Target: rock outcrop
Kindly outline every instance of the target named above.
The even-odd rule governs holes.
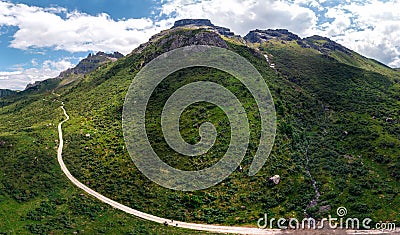
[[[262,43],[268,41],[272,39],[279,39],[285,41],[290,41],[297,40],[295,41],[301,40],[301,38],[295,34],[292,33],[285,29],[273,29],[261,30],[257,29],[249,32],[244,38],[247,41],[253,43]]]
[[[226,41],[221,37],[223,32],[225,36],[229,34],[234,35],[229,29],[221,27],[215,26],[208,20],[190,20],[186,19],[175,22],[175,25],[171,29],[165,30],[151,37],[149,41],[141,45],[132,52],[134,54],[139,54],[143,52],[149,45],[155,46],[157,48],[162,48],[162,52],[170,51],[181,47],[195,45],[206,45],[219,47],[224,48],[228,48]],[[147,55],[145,61],[142,63],[146,63],[158,56],[160,52],[156,52],[151,55]],[[192,30],[185,30],[190,29]]]
[[[271,181],[276,185],[280,183],[280,176],[279,175],[275,175],[269,178],[270,182]]]
[[[46,86],[53,85],[66,78],[75,75],[84,75],[89,73],[93,71],[102,65],[106,63],[115,61],[120,58],[125,57],[121,53],[117,52],[112,53],[108,54],[104,52],[98,52],[95,54],[90,54],[84,59],[79,62],[78,65],[73,68],[70,68],[62,72],[61,72],[59,76],[55,78],[51,78],[43,81],[37,81],[32,84],[28,84],[24,90],[40,90],[40,87]]]
[[[271,40],[290,41],[296,41],[298,45],[304,48],[312,48],[324,54],[328,54],[331,51],[340,51],[345,53],[351,56],[351,51],[345,47],[333,41],[328,38],[316,35],[302,39],[297,35],[292,33],[285,29],[273,29],[261,30],[257,29],[249,32],[244,38],[247,42],[254,43],[263,43],[267,42]]]
[[[95,54],[89,54],[88,57],[80,61],[76,67],[67,70],[63,72],[59,75],[59,78],[64,78],[68,76],[73,74],[78,75],[83,75],[89,73],[93,71],[101,65],[108,62],[117,60],[118,59],[123,57],[122,53],[117,52],[111,53],[113,54],[108,54],[103,52],[99,52]]]
[[[209,19],[183,19],[175,22],[173,27],[171,28],[181,27],[190,25],[197,26],[205,26],[214,27],[214,26]]]
[[[328,38],[316,35],[309,37],[303,39],[304,44],[310,47],[319,51],[324,54],[334,50],[343,52],[347,54],[351,55],[351,51],[345,47],[333,41]]]
[[[220,34],[226,36],[230,37],[234,36],[234,33],[229,30],[231,29],[228,28],[217,26],[211,23],[211,21],[207,19],[183,19],[175,22],[173,27],[171,28],[184,27],[196,26],[199,27],[206,27],[214,30]]]
[[[25,90],[29,90],[34,89],[38,87],[42,84],[42,81],[35,81],[34,83],[30,83],[26,86]]]

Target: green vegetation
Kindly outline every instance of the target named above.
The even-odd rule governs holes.
[[[67,181],[56,160],[57,136],[56,124],[63,119],[59,100],[63,101],[71,118],[64,126],[64,160],[73,175],[91,188],[114,200],[141,211],[176,220],[203,223],[256,226],[257,220],[267,212],[269,216],[302,219],[306,208],[308,215],[319,218],[328,214],[336,215],[336,207],[346,206],[350,216],[369,217],[376,221],[400,221],[400,174],[400,126],[399,121],[400,113],[398,73],[367,59],[359,58],[364,65],[372,64],[375,69],[369,69],[356,63],[348,63],[339,58],[340,54],[324,55],[313,49],[300,47],[296,42],[284,43],[273,41],[260,45],[257,50],[226,40],[228,47],[249,60],[265,78],[274,99],[278,117],[278,131],[275,145],[266,165],[256,176],[248,177],[247,171],[258,145],[260,126],[256,104],[245,87],[236,79],[220,71],[202,67],[177,71],[160,84],[152,96],[146,115],[147,132],[153,147],[165,162],[180,169],[202,169],[211,165],[223,156],[230,141],[230,131],[227,118],[219,108],[206,103],[193,104],[185,111],[180,121],[182,137],[190,143],[199,141],[197,126],[206,120],[212,122],[218,129],[217,142],[208,153],[198,157],[189,158],[175,153],[169,148],[162,137],[160,122],[161,110],[168,97],[181,86],[194,81],[214,81],[226,87],[239,98],[246,110],[251,126],[251,144],[242,164],[244,171],[237,171],[217,186],[197,192],[181,192],[168,190],[153,183],[137,170],[125,148],[121,124],[124,97],[132,80],[143,64],[168,50],[174,40],[182,40],[182,32],[175,29],[171,35],[159,37],[159,41],[149,45],[140,53],[133,53],[115,62],[106,64],[72,83],[62,86],[0,99],[0,219],[0,233],[13,234],[57,234],[77,232],[87,234],[185,234],[190,232],[143,221],[115,210],[85,194]],[[315,196],[312,180],[316,181],[320,196],[317,205],[308,207]],[[267,179],[276,174],[280,175],[281,181],[277,186]],[[261,53],[268,54],[278,70],[272,69]],[[192,35],[206,32],[203,30],[195,30]],[[55,89],[60,98],[51,93]],[[307,173],[308,168],[312,178]]]

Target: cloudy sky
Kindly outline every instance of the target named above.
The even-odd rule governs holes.
[[[141,43],[146,42],[153,34],[170,27],[176,19],[187,18],[210,18],[214,24],[227,27],[236,33],[243,36],[251,29],[286,28],[302,37],[310,36],[316,34],[328,37],[364,55],[378,60],[392,67],[400,67],[400,0],[262,0],[111,0],[66,0],[52,1],[48,0],[34,1],[30,0],[10,1],[0,0],[0,88],[23,89],[28,83],[56,76],[62,71],[73,66],[90,52],[103,51],[107,52],[118,51],[126,55]]]

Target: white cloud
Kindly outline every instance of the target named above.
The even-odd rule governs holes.
[[[0,71],[0,88],[4,89],[21,90],[25,88],[27,84],[32,83],[50,78],[58,77],[59,73],[65,70],[75,66],[67,59],[61,59],[63,60],[53,61],[47,60],[42,63],[39,67],[35,67],[26,69],[22,68],[18,68],[11,72],[7,71]]]
[[[0,70],[0,79],[6,79],[7,76],[20,75],[21,73],[20,71],[6,72],[1,72]]]
[[[368,57],[374,58],[392,67],[400,67],[400,12],[398,8],[400,5],[400,0],[395,0],[384,2],[376,0],[372,0],[367,2],[361,3],[348,2],[347,4],[342,4],[328,10],[325,17],[333,19],[333,22],[322,25],[318,33],[325,35],[342,44]]]
[[[323,24],[322,26],[325,30],[325,34],[326,34],[331,37],[337,36],[339,35],[343,35],[348,28],[351,27],[352,23],[351,20],[352,16],[353,15],[349,13],[342,10],[344,9],[333,8],[329,8],[325,14],[326,19],[327,18],[332,19],[334,20],[330,23]]]
[[[265,0],[261,1],[249,0],[205,0],[201,1],[193,0],[168,0],[162,7],[161,13],[168,16],[173,15],[177,18],[209,18],[214,24],[228,27],[237,34],[246,35],[250,30],[258,28],[260,29],[275,28],[286,28],[293,32],[305,37],[312,31],[316,24],[317,19],[313,11],[305,7],[279,0]]]
[[[0,1],[0,26],[14,26],[18,27],[10,46],[14,48],[25,50],[31,48],[43,48],[47,47],[72,52],[99,51],[118,51],[125,54],[129,53],[140,44],[144,42],[154,34],[169,26],[171,22],[167,20],[163,20],[156,22],[148,18],[115,20],[111,19],[108,15],[104,13],[94,16],[76,11],[70,12],[62,8],[43,8],[21,4],[16,4]]]

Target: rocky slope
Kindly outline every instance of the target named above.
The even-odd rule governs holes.
[[[102,65],[107,63],[114,62],[120,58],[124,57],[120,52],[116,52],[109,54],[103,52],[99,52],[95,54],[89,54],[86,58],[82,60],[73,68],[68,69],[65,71],[61,72],[59,76],[43,81],[38,81],[33,84],[28,84],[25,90],[28,91],[36,91],[47,88],[51,87],[52,89],[56,87],[61,84],[64,85],[68,83],[72,82],[78,78],[93,71]]]
[[[67,70],[61,73],[58,77],[61,79],[68,77],[66,76],[75,75],[84,75],[93,71],[100,66],[106,63],[113,62],[114,62],[118,59],[122,58],[123,56],[121,53],[117,52],[111,53],[113,54],[108,54],[103,52],[99,52],[95,54],[90,54],[84,59],[80,61],[76,67]]]
[[[302,39],[297,35],[292,33],[285,29],[277,29],[273,30],[269,29],[267,30],[254,30],[249,32],[244,38],[247,41],[251,43],[265,43],[272,40],[279,40],[285,42],[295,41],[299,46],[306,48],[312,48],[324,54],[328,54],[331,50],[341,51],[348,54],[351,54],[351,51],[343,46],[333,41],[328,38],[319,36],[317,35],[309,37]]]
[[[174,26],[171,28],[184,27],[191,27],[195,26],[202,27],[215,30],[216,31],[220,34],[229,37],[234,36],[234,33],[229,30],[231,29],[228,28],[217,26],[211,23],[211,21],[207,19],[183,19],[175,22]]]

